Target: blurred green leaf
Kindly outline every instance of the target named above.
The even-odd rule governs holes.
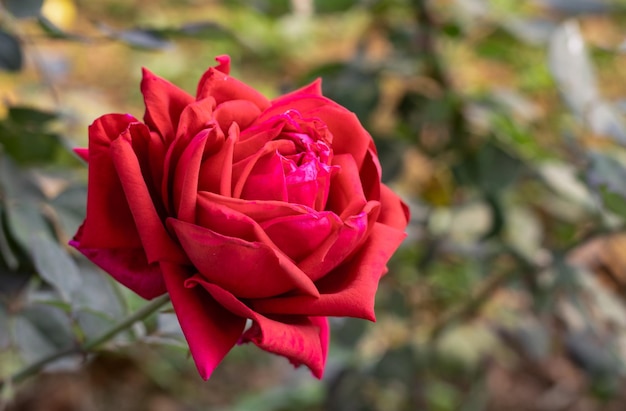
[[[23,61],[22,48],[20,42],[15,36],[0,29],[0,70],[11,71],[18,71],[22,69]]]
[[[110,319],[119,319],[124,315],[125,311],[124,303],[108,276],[96,268],[91,264],[81,262],[80,267],[81,284],[75,294],[73,302],[77,310],[86,310],[97,313]]]
[[[198,21],[200,22],[187,23],[177,27],[170,27],[147,30],[151,33],[161,38],[175,38],[180,37],[211,40],[234,37],[232,32],[228,29],[219,23],[211,21]]]
[[[70,303],[81,285],[81,277],[77,265],[67,252],[60,247],[58,243],[45,236],[40,235],[36,235],[32,237],[31,246],[35,267],[43,279],[54,287],[60,294],[63,300]]]
[[[587,52],[586,46],[578,25],[575,21],[566,21],[553,34],[549,44],[548,54],[550,69],[566,102],[578,117],[584,119],[592,104],[596,103],[600,98],[596,80],[596,76]]]
[[[58,118],[58,114],[53,112],[39,110],[31,107],[17,106],[11,106],[8,110],[8,119],[9,119],[16,124],[27,127],[32,130],[40,130],[44,127],[46,123],[50,122]]]
[[[343,12],[359,4],[361,2],[358,0],[314,0],[315,11],[318,13],[330,13]]]
[[[172,47],[172,43],[165,39],[156,31],[148,29],[138,28],[123,30],[117,30],[101,23],[98,26],[102,33],[111,38],[115,39],[135,48],[149,50],[161,50]]]
[[[11,342],[9,332],[10,328],[9,327],[9,321],[8,314],[2,304],[0,304],[0,330],[3,330],[0,333],[0,351],[7,349]]]
[[[597,152],[590,152],[588,155],[590,163],[587,173],[587,181],[600,197],[605,208],[626,219],[626,167],[619,161],[609,155]]]
[[[0,144],[6,153],[10,155],[13,160],[23,164],[44,163],[49,163],[54,161],[61,151],[65,150],[60,136],[47,130],[49,123],[57,118],[57,114],[26,107],[10,107],[6,118],[0,122]]]
[[[54,346],[56,350],[64,350],[72,347],[76,341],[72,330],[73,326],[70,317],[64,310],[49,304],[35,304],[26,308],[19,314],[21,318],[26,319],[47,342]]]
[[[51,38],[68,40],[87,41],[88,39],[84,37],[71,33],[65,31],[56,25],[46,17],[42,15],[38,15],[38,21],[39,25],[47,35]]]
[[[553,9],[572,14],[579,14],[608,12],[611,8],[611,4],[605,0],[534,0],[534,2],[544,5]]]
[[[35,17],[39,15],[43,4],[43,0],[4,0],[4,5],[9,12],[13,15],[18,18],[26,18]]]
[[[27,363],[32,363],[45,357],[53,354],[58,351],[54,343],[50,340],[27,318],[19,316],[15,320],[14,341],[15,345],[18,349],[23,360]]]

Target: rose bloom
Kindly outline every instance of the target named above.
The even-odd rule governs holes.
[[[346,316],[374,320],[374,299],[379,280],[386,271],[386,263],[405,237],[408,215],[407,207],[381,180],[381,170],[373,140],[352,112],[322,96],[320,81],[271,101],[249,86],[229,76],[230,58],[220,55],[217,67],[209,68],[200,80],[195,97],[144,69],[141,87],[146,109],[143,122],[127,114],[106,114],[89,127],[89,148],[76,150],[89,163],[86,219],[70,244],[124,285],[148,300],[168,292],[200,375],[206,380],[235,343],[252,342],[262,349],[286,357],[295,365],[306,364],[317,378],[322,378],[329,342],[328,316]]]

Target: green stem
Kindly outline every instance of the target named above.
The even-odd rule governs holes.
[[[7,382],[18,383],[37,373],[47,365],[59,359],[73,354],[86,353],[95,349],[112,338],[119,333],[133,325],[136,322],[144,319],[161,308],[170,301],[168,293],[151,301],[129,316],[99,336],[76,347],[62,351],[57,352],[41,359],[17,372],[5,380],[0,380],[0,389],[2,389]]]

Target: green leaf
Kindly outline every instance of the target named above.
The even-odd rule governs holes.
[[[226,38],[232,38],[233,34],[225,27],[216,22],[208,21],[203,21],[201,22],[188,23],[178,27],[171,27],[159,29],[151,29],[150,32],[162,38],[175,38],[180,37],[200,39],[210,39],[212,40]]]
[[[59,293],[64,301],[68,302],[72,301],[72,297],[81,286],[81,277],[77,266],[73,259],[60,247],[58,243],[45,236],[40,235],[36,235],[32,237],[31,247],[35,266],[38,272],[44,280],[53,286]]]
[[[147,29],[137,28],[125,30],[115,30],[108,26],[101,24],[99,27],[102,32],[109,37],[120,41],[135,48],[149,50],[160,50],[171,47],[172,43],[163,38],[158,32]]]
[[[66,312],[60,308],[49,304],[36,304],[26,308],[24,311],[20,312],[20,316],[28,321],[46,340],[58,350],[62,350],[70,348],[75,344],[75,337],[72,328],[72,323],[70,318]]]
[[[600,99],[595,73],[588,55],[584,40],[580,32],[579,26],[573,21],[568,21],[559,27],[554,33],[550,41],[548,53],[550,69],[564,98],[572,110],[580,117],[584,118],[591,104]]]
[[[4,350],[10,345],[9,330],[9,321],[8,314],[2,304],[0,304],[0,332],[0,347],[0,351]]]
[[[5,6],[8,11],[14,16],[18,18],[26,18],[35,17],[39,15],[43,4],[43,0],[4,0]]]
[[[53,343],[25,317],[19,316],[15,319],[14,344],[18,349],[23,360],[27,363],[32,363],[55,353],[57,349]]]
[[[32,129],[39,130],[43,129],[46,124],[58,118],[58,114],[53,112],[39,110],[31,107],[19,106],[11,106],[8,110],[8,118],[15,123],[20,125],[32,127]]]
[[[87,39],[81,36],[71,33],[69,33],[60,28],[43,15],[38,15],[38,21],[39,25],[43,30],[50,38],[70,40],[83,41],[87,41]]]
[[[87,310],[101,315],[111,319],[119,319],[125,314],[124,304],[120,296],[116,291],[113,284],[107,275],[90,264],[81,260],[79,263],[81,279],[81,287],[77,290],[73,303],[77,310]]]
[[[58,116],[54,113],[23,107],[11,107],[6,119],[0,122],[0,144],[6,153],[19,163],[49,163],[55,160],[60,152],[65,150],[60,136],[48,130],[48,123]]]
[[[0,29],[0,70],[11,71],[20,71],[23,65],[23,60],[22,49],[19,40],[14,36]]]
[[[8,229],[4,220],[2,217],[4,213],[4,205],[0,202],[0,255],[4,263],[10,270],[14,270],[18,267],[19,263],[18,257],[15,252],[12,248],[7,234]]]

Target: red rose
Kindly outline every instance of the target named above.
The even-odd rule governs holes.
[[[265,350],[287,357],[294,365],[306,364],[319,379],[322,375],[330,336],[326,316],[347,316],[374,320],[374,297],[380,277],[385,273],[388,259],[403,240],[409,210],[389,188],[381,183],[381,171],[373,141],[352,112],[322,96],[320,81],[270,101],[249,86],[229,76],[229,58],[224,56],[201,77],[195,98],[145,69],[141,86],[146,108],[143,123],[130,115],[108,114],[98,119],[89,127],[89,149],[77,151],[89,162],[87,217],[71,244],[124,285],[148,300],[168,292],[201,376],[206,379],[235,343],[250,341]],[[244,331],[247,318],[254,324]]]

